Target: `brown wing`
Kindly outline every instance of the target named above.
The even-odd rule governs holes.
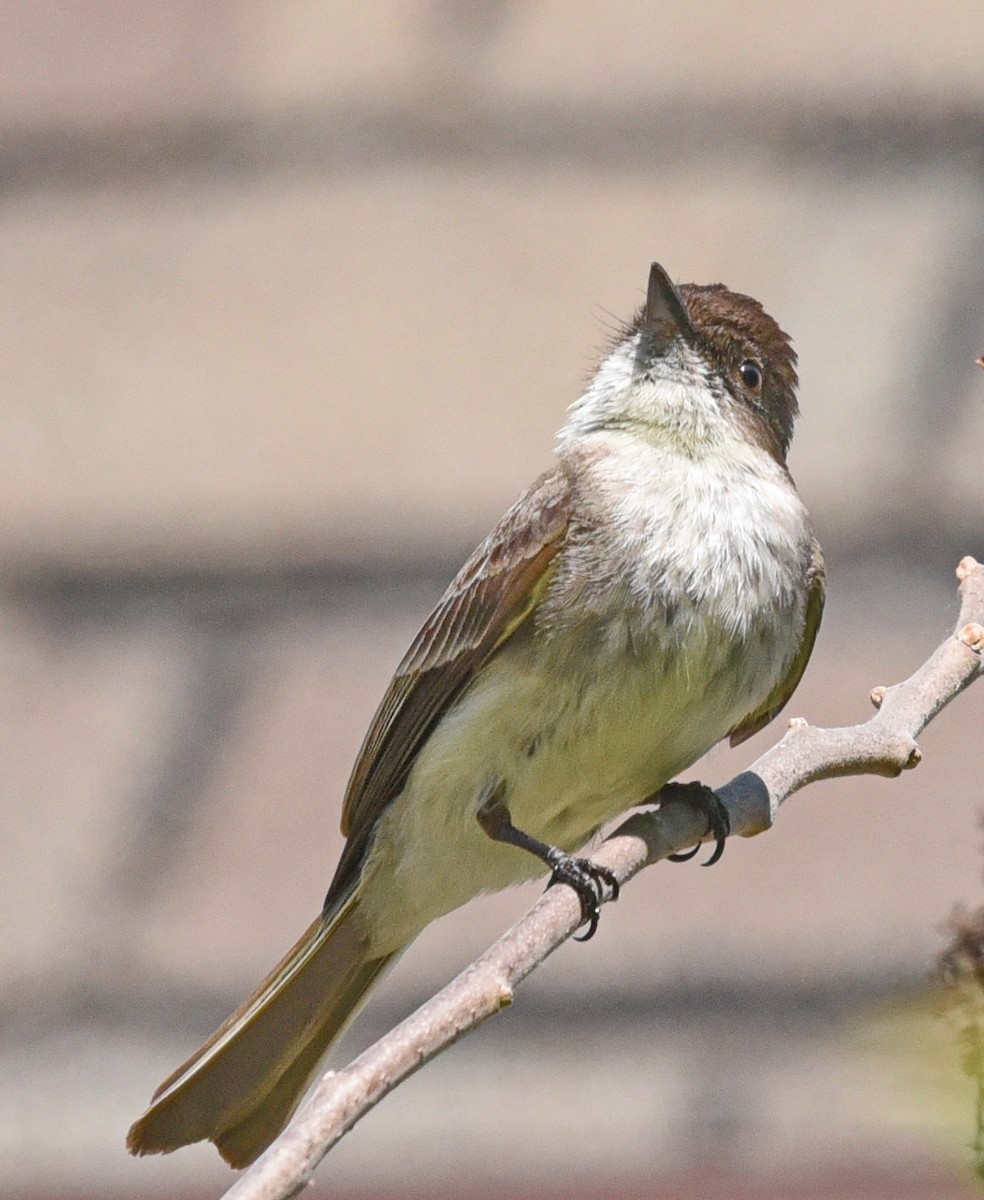
[[[803,674],[812,651],[820,624],[825,600],[825,577],[823,559],[819,545],[814,538],[810,565],[807,572],[807,582],[808,590],[803,632],[800,648],[784,678],[762,705],[747,716],[730,734],[730,745],[736,746],[762,729],[781,711],[791,697]]]
[[[431,730],[471,680],[479,667],[529,616],[548,581],[551,565],[562,543],[570,517],[569,484],[561,473],[553,470],[540,477],[508,511],[498,525],[463,566],[419,632],[395,674],[369,728],[348,785],[342,815],[342,831],[348,839],[325,903],[329,906],[347,887],[365,852],[372,829],[387,804],[400,792],[419,750]]]

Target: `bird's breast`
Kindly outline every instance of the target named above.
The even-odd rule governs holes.
[[[642,644],[649,639],[683,648],[702,627],[719,628],[723,636],[743,641],[800,600],[812,544],[808,516],[786,472],[757,447],[741,443],[719,447],[694,457],[638,441],[614,438],[575,472],[575,510],[567,543],[557,562],[551,587],[537,617],[546,631],[589,625]]]
[[[516,826],[547,842],[575,851],[603,824],[645,799],[719,741],[768,696],[789,667],[802,635],[805,572],[810,538],[805,515],[787,479],[719,472],[670,464],[660,477],[649,469],[594,492],[596,508],[578,512],[538,610],[483,666],[422,747],[403,791],[381,820],[369,865],[388,907],[384,924],[395,943],[413,923],[431,919],[473,895],[543,873],[532,855],[489,841],[475,816],[489,788],[500,789]]]

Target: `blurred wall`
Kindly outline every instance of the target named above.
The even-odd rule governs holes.
[[[614,325],[638,304],[653,257],[678,280],[721,281],[759,297],[796,339],[803,411],[791,464],[828,552],[831,598],[817,656],[791,711],[837,724],[864,717],[868,688],[907,674],[946,631],[954,611],[952,568],[964,552],[981,556],[984,308],[984,74],[979,3],[849,3],[565,4],[544,0],[379,0],[360,6],[314,0],[58,4],[9,1],[0,8],[0,836],[0,1182],[24,1195],[216,1189],[227,1176],[202,1147],[163,1161],[130,1162],[121,1139],[153,1088],[282,953],[318,907],[337,855],[340,795],[364,728],[401,652],[461,557],[550,458],[552,435]],[[701,1196],[783,1178],[786,1196],[813,1178],[887,1180],[891,1195],[941,1194],[937,1152],[918,1127],[900,1127],[888,1087],[860,1103],[862,1065],[845,1033],[854,1014],[927,970],[951,903],[978,898],[981,696],[969,694],[925,736],[925,766],[903,781],[832,784],[796,799],[771,835],[731,848],[715,872],[659,868],[632,886],[589,948],[567,948],[527,987],[516,1012],[409,1084],[333,1154],[321,1174],[331,1187],[395,1189],[592,1187],[680,1177]],[[355,1045],[446,979],[529,901],[536,889],[478,904],[424,936],[352,1036]],[[734,774],[780,731],[770,731],[741,753],[715,752],[698,773],[713,783]]]

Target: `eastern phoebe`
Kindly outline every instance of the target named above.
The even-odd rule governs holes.
[[[614,341],[559,434],[556,464],[515,503],[454,579],[410,647],[369,728],[346,792],[341,826],[348,838],[321,914],[256,991],[192,1057],[163,1083],[127,1138],[132,1153],[162,1152],[209,1138],[233,1167],[251,1163],[283,1128],[323,1057],[380,975],[430,922],[477,895],[552,871],[551,879],[575,886],[591,934],[605,886],[618,889],[612,875],[573,855],[608,821],[644,801],[726,735],[734,745],[765,726],[786,703],[807,666],[825,598],[822,556],[785,463],[797,408],[795,357],[788,338],[755,300],[717,285],[675,287],[658,263],[652,265],[645,304]]]

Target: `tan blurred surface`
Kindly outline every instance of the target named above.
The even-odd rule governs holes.
[[[374,179],[262,187],[242,197],[215,185],[203,195],[90,196],[50,201],[40,219],[34,198],[11,205],[0,225],[6,287],[0,293],[0,350],[8,372],[8,436],[0,447],[0,490],[6,515],[0,545],[12,559],[51,557],[78,567],[181,561],[288,561],[368,552],[396,556],[464,546],[549,460],[552,435],[608,334],[609,312],[628,316],[640,300],[648,258],[658,253],[680,279],[722,279],[763,299],[796,334],[804,380],[804,417],[792,462],[805,495],[824,499],[826,519],[852,529],[861,505],[881,518],[898,505],[883,494],[911,473],[913,333],[925,316],[927,278],[978,213],[979,192],[961,183],[941,201],[932,187],[915,185],[902,199],[882,185],[857,198],[817,180],[766,184],[758,171],[728,163],[706,172],[696,197],[692,172],[678,168],[658,180],[575,179],[558,167],[539,173],[534,195],[527,181],[483,170],[380,171]],[[956,456],[955,469],[919,497],[939,515],[972,502],[979,483],[973,452],[984,432],[981,409],[961,402],[976,382],[970,342],[940,451]]]
[[[860,4],[563,5],[539,2],[129,4],[100,1],[84,8],[10,2],[0,15],[0,708],[0,1020],[0,1190],[21,1195],[215,1193],[228,1175],[203,1147],[154,1162],[127,1159],[122,1136],[154,1086],[278,957],[317,908],[337,856],[340,794],[367,721],[409,638],[470,544],[550,458],[552,435],[615,322],[637,305],[654,256],[678,279],[721,280],[761,298],[797,341],[803,411],[791,465],[828,550],[831,601],[814,662],[790,710],[824,724],[863,719],[869,687],[905,676],[946,632],[955,612],[952,566],[981,544],[984,310],[984,85],[977,0],[942,7]],[[658,867],[629,887],[589,947],[566,947],[527,986],[515,1011],[414,1079],[334,1152],[321,1177],[335,1189],[583,1189],[692,1179],[694,1196],[789,1185],[788,1195],[877,1194],[902,1172],[911,1195],[956,1196],[927,1132],[886,1123],[846,1032],[863,1008],[927,972],[952,903],[979,901],[982,695],[968,694],[925,734],[923,766],[901,780],[828,783],[794,799],[771,834],[731,847],[714,871]],[[350,1038],[355,1046],[447,978],[525,906],[536,890],[485,900],[424,934]],[[710,783],[730,777],[778,734],[772,729],[740,752],[716,751],[698,772]]]

